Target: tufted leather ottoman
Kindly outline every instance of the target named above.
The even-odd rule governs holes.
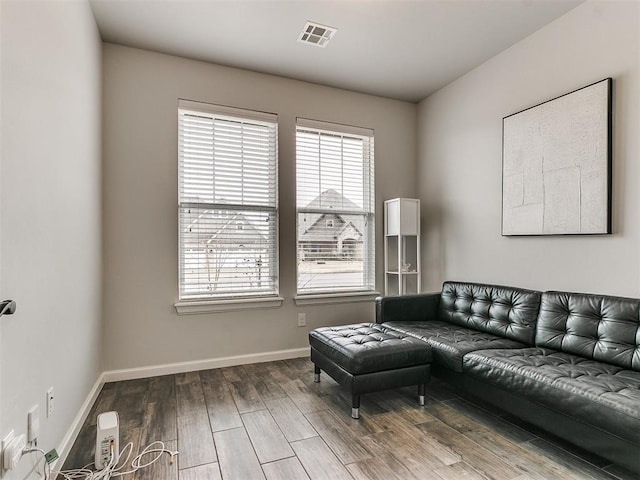
[[[319,383],[322,369],[352,394],[352,418],[359,418],[360,394],[418,384],[420,406],[424,404],[425,385],[430,379],[430,366],[432,355],[430,346],[420,340],[377,324],[364,323],[343,326],[318,328],[309,333],[309,341],[311,348],[311,358],[315,367],[315,381]]]

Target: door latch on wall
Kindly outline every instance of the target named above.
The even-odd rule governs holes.
[[[12,300],[5,300],[1,302],[0,303],[0,316],[5,315],[9,315],[15,313],[16,309],[16,302]]]

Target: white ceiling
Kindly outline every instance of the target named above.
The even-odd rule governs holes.
[[[89,0],[103,40],[109,42],[366,93],[413,102],[417,102],[580,4],[582,0],[200,0]],[[326,49],[296,42],[307,19],[339,29]]]

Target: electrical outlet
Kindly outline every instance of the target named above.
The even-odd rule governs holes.
[[[6,470],[12,470],[16,468],[23,454],[27,442],[25,434],[22,434],[13,438],[5,447],[3,451],[3,468]]]
[[[306,326],[306,313],[298,313],[298,326],[301,327]]]
[[[54,387],[49,387],[51,388],[47,390],[46,395],[47,418],[51,416],[54,412]]]
[[[14,430],[11,430],[2,440],[0,444],[0,479],[3,475],[5,470],[4,461],[3,463],[5,449],[13,440],[15,436],[14,434]]]

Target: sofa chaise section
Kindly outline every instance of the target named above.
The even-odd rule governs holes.
[[[376,300],[376,321],[384,326],[422,340],[431,346],[434,358],[434,367],[443,368],[458,373],[462,373],[462,360],[465,354],[473,351],[485,349],[518,349],[533,345],[536,318],[540,302],[540,292],[501,286],[454,282],[445,282],[441,293],[400,297],[382,297]]]

